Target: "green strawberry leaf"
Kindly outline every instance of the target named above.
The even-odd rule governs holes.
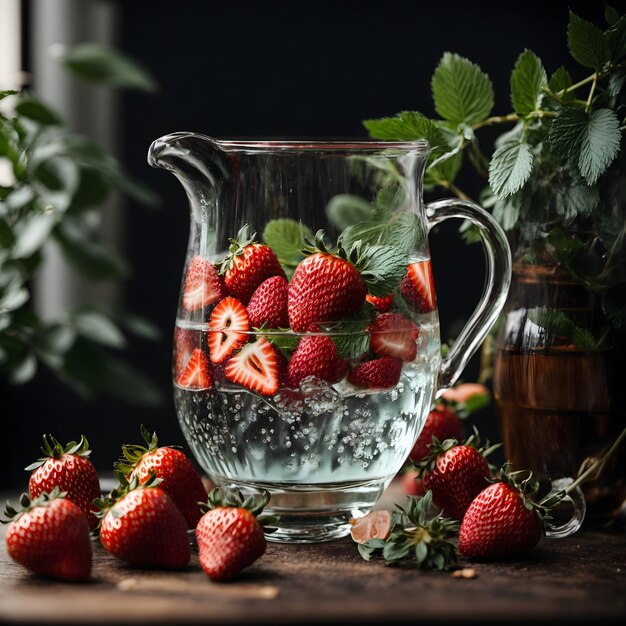
[[[268,221],[264,229],[262,237],[263,241],[274,251],[278,258],[281,265],[287,269],[293,269],[304,258],[301,251],[305,243],[305,239],[313,236],[309,228],[301,223],[289,218],[281,218]]]
[[[344,230],[352,225],[357,224],[363,221],[371,220],[376,217],[376,207],[359,196],[352,194],[337,194],[330,199],[326,208],[326,213],[329,220],[339,230]]]
[[[515,193],[523,187],[531,173],[533,160],[533,156],[527,144],[521,141],[520,143],[509,143],[499,147],[494,153],[489,168],[489,183],[494,193],[498,198],[502,199]]]
[[[406,252],[399,247],[391,245],[364,245],[359,239],[348,251],[349,259],[353,260],[365,283],[368,291],[371,295],[383,297],[391,293],[399,284],[406,272]]]
[[[582,66],[599,70],[608,59],[608,50],[605,36],[598,26],[581,18],[570,10],[567,34],[568,48],[573,58]]]
[[[543,89],[546,85],[547,79],[545,71],[539,58],[535,53],[527,49],[518,58],[514,67],[510,82],[511,86],[511,102],[516,113],[523,116],[535,111],[539,109],[543,93]]]
[[[433,121],[416,111],[403,111],[395,116],[376,119],[363,120],[363,124],[368,131],[371,137],[387,141],[410,141],[422,139],[427,141],[432,151],[438,151],[445,150],[447,146],[446,136]]]

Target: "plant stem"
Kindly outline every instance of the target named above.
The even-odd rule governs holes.
[[[471,202],[475,203],[471,197],[466,194],[459,188],[453,183],[445,180],[437,180],[436,183],[438,185],[445,188],[453,193],[462,200]]]
[[[568,92],[576,89],[589,83],[593,81],[596,74],[596,73],[590,75],[578,82],[573,84],[572,85],[561,90],[556,93],[557,96],[561,97]]]
[[[516,113],[512,113],[507,115],[501,116],[493,116],[486,119],[473,125],[472,128],[475,130],[483,127],[502,123],[515,122],[521,119]]]
[[[588,113],[591,107],[593,97],[597,84],[598,75],[597,72],[593,74],[593,80],[588,97],[586,103],[585,108],[585,112]]]

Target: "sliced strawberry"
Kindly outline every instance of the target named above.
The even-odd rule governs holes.
[[[174,367],[175,377],[178,378],[184,371],[191,355],[194,349],[200,347],[200,335],[198,331],[185,328],[177,327],[175,331],[174,342]]]
[[[436,307],[436,295],[431,265],[430,261],[426,260],[410,264],[407,269],[407,272],[400,285],[400,292],[407,303],[418,313],[428,313],[433,311]]]
[[[210,261],[196,254],[192,259],[187,269],[183,290],[182,301],[183,307],[188,311],[194,311],[200,309],[218,301],[227,295],[223,279],[218,273],[218,270],[212,265]]]
[[[367,293],[366,297],[366,301],[373,305],[380,313],[388,312],[391,308],[393,300],[393,293],[383,297],[374,296]]]
[[[227,362],[225,369],[225,375],[230,381],[243,386],[262,395],[274,395],[279,389],[279,362],[274,348],[271,343],[261,336],[254,342],[248,343]]]
[[[264,324],[270,328],[286,328],[289,324],[287,311],[288,289],[288,284],[286,279],[281,276],[274,276],[267,279],[258,286],[251,297],[247,307],[251,327],[259,328]]]
[[[205,352],[198,348],[193,351],[191,356],[183,373],[178,380],[178,384],[182,387],[190,389],[207,389],[213,387],[213,378],[209,359]]]
[[[368,327],[371,337],[371,346],[376,355],[383,357],[394,357],[406,361],[411,361],[416,358],[417,350],[416,340],[419,336],[419,328],[409,320],[400,314],[390,312],[379,315]]]
[[[360,364],[353,369],[348,376],[347,381],[357,387],[364,388],[377,388],[384,389],[393,387],[398,383],[402,368],[402,360],[391,357],[381,357]]]
[[[225,297],[213,310],[210,319],[210,329],[207,339],[211,361],[216,364],[224,362],[238,349],[245,344],[248,339],[247,333],[250,329],[249,319],[246,309],[240,301],[232,297]]]

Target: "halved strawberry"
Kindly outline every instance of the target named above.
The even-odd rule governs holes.
[[[218,273],[218,271],[209,260],[197,255],[192,258],[187,270],[183,290],[182,301],[183,307],[188,311],[194,311],[214,303],[223,298],[227,294],[223,279]]]
[[[388,312],[391,308],[393,300],[393,293],[383,297],[374,296],[367,293],[366,297],[366,301],[373,305],[377,310],[378,312],[383,313]]]
[[[184,371],[191,355],[194,349],[200,347],[201,340],[199,331],[181,327],[177,327],[175,331],[174,342],[174,370],[176,378],[180,377]]]
[[[360,364],[353,369],[348,376],[347,381],[357,387],[364,388],[376,388],[385,389],[393,387],[398,383],[402,368],[402,360],[391,357],[382,357],[376,359],[370,360]]]
[[[400,285],[400,292],[407,303],[418,313],[428,313],[432,311],[436,308],[436,295],[431,265],[429,260],[411,263],[407,268],[407,272]]]
[[[255,342],[248,343],[227,362],[225,369],[225,375],[230,381],[243,386],[262,395],[274,395],[279,389],[279,364],[276,352],[271,343],[263,337],[258,337]]]
[[[419,336],[419,328],[409,320],[400,314],[391,312],[378,315],[368,327],[371,337],[371,347],[376,354],[381,357],[394,357],[406,361],[411,361],[416,358],[417,350],[416,340]]]
[[[240,301],[232,297],[226,297],[215,307],[210,317],[210,328],[207,340],[211,361],[216,364],[226,361],[235,351],[245,344],[248,339],[247,333],[250,329],[249,319],[246,309]]]
[[[178,384],[182,387],[190,389],[207,389],[213,387],[213,379],[210,362],[208,356],[200,349],[198,348],[193,350],[190,358],[184,371],[178,380]]]

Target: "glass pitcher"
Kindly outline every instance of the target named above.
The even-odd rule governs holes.
[[[504,233],[491,216],[475,204],[451,199],[422,204],[422,181],[429,149],[427,142],[317,141],[225,141],[187,132],[166,135],[150,145],[149,164],[172,171],[185,188],[191,211],[191,228],[176,322],[173,361],[174,399],[180,426],[198,462],[214,482],[251,494],[262,488],[272,493],[267,512],[279,516],[278,530],[267,538],[278,541],[309,542],[339,538],[349,532],[351,519],[367,514],[406,460],[436,397],[453,384],[495,321],[505,301],[511,274],[510,252]],[[438,316],[427,235],[435,224],[452,217],[470,220],[481,232],[487,271],[484,291],[477,308],[445,358],[441,358]]]

